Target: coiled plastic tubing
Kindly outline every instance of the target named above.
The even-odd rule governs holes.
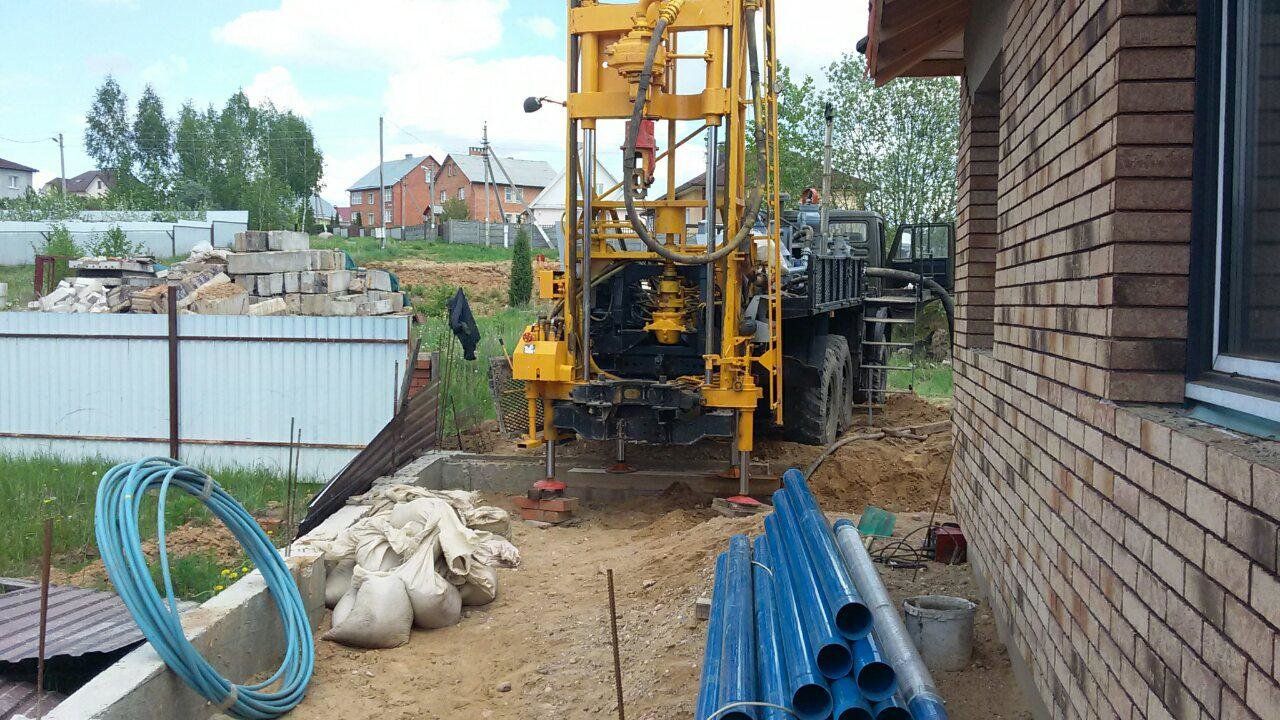
[[[108,576],[142,632],[168,666],[190,687],[221,710],[240,718],[259,719],[275,718],[293,709],[302,699],[314,671],[314,646],[308,616],[298,588],[280,553],[251,515],[207,474],[166,457],[151,457],[115,466],[104,475],[97,490],[94,533]],[[231,531],[261,573],[281,617],[286,649],[280,667],[267,680],[251,685],[236,684],[223,677],[196,649],[184,634],[171,578],[165,544],[165,507],[167,492],[173,486],[199,499]],[[151,489],[158,489],[157,542],[165,596],[159,594],[142,551],[138,520],[142,499]]]

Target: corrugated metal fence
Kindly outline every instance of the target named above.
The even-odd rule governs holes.
[[[175,342],[169,340],[168,315],[9,313],[0,314],[0,452],[20,454],[48,453],[67,458],[101,457],[120,461],[170,453],[170,414],[178,418],[179,458],[200,467],[264,466],[284,472],[292,417],[302,431],[301,476],[325,479],[339,470],[391,420],[410,353],[408,317],[273,317],[178,315]],[[170,345],[177,348],[176,393],[170,393]]]
[[[70,231],[73,240],[80,248],[88,248],[113,227],[117,227],[124,231],[130,243],[143,246],[148,254],[163,258],[185,256],[199,243],[208,242],[217,247],[229,247],[235,233],[247,230],[247,221],[227,220],[219,217],[202,220],[184,219],[172,222],[106,221],[88,221],[74,220],[60,223]],[[35,255],[45,244],[54,227],[54,223],[42,222],[0,221],[0,265],[24,265],[33,263]]]

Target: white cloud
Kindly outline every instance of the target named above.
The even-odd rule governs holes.
[[[245,94],[256,107],[269,101],[279,110],[291,110],[302,116],[309,116],[313,111],[313,105],[305,99],[295,83],[289,70],[281,66],[276,66],[258,74],[244,89]]]
[[[254,50],[271,57],[347,66],[358,56],[361,66],[370,67],[370,62],[396,65],[424,58],[460,57],[498,46],[502,35],[501,17],[508,5],[507,0],[365,0],[354,13],[351,0],[281,0],[277,9],[246,12],[213,32],[216,40]]]
[[[557,37],[560,33],[560,27],[556,22],[545,16],[536,16],[525,18],[521,23],[530,31],[541,38],[550,39]]]
[[[833,1],[829,0],[816,9],[813,3],[781,2],[778,6],[776,25],[780,62],[792,69],[793,77],[810,75],[821,81],[824,75],[823,68],[847,52],[854,52],[857,41],[867,34],[868,4],[864,2]],[[814,13],[821,15],[821,22],[813,22]]]
[[[140,76],[143,82],[152,85],[161,90],[161,95],[172,84],[187,74],[189,70],[188,61],[180,55],[170,54],[163,60],[158,61],[144,67],[140,72]]]

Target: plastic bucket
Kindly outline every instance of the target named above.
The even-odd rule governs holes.
[[[976,604],[964,598],[940,595],[929,595],[907,598],[903,604],[905,623],[912,640],[930,671],[958,671],[968,666],[971,658],[975,610]]]

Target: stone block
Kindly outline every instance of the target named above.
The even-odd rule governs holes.
[[[234,236],[231,248],[233,252],[239,253],[250,252],[260,252],[268,250],[268,232],[258,231],[246,231],[237,233]]]
[[[374,269],[367,270],[367,290],[378,290],[388,292],[392,290],[391,277],[389,271]]]
[[[327,250],[312,250],[307,252],[309,265],[307,267],[298,269],[323,270],[328,270],[343,269],[345,264],[345,258],[341,251]]]
[[[284,298],[289,314],[295,315],[302,314],[302,299],[304,296],[298,293],[285,293]]]
[[[368,290],[367,277],[367,270],[356,270],[351,272],[352,274],[349,290],[352,292],[364,292]]]
[[[274,297],[250,306],[247,313],[252,316],[275,316],[288,314],[288,308],[283,298],[278,297]]]
[[[284,273],[271,273],[257,276],[256,288],[255,291],[257,295],[267,297],[280,295],[284,293]]]
[[[310,250],[309,236],[303,232],[280,230],[268,231],[267,245],[269,250],[276,251],[287,251]]]
[[[296,294],[301,292],[300,287],[300,280],[301,272],[289,272],[284,274],[284,292]]]
[[[300,303],[301,313],[305,315],[324,316],[332,315],[332,296],[324,294],[302,294],[300,297]]]
[[[191,306],[194,313],[210,315],[244,315],[249,309],[249,295],[246,291],[229,297],[198,298]]]
[[[361,313],[359,311],[363,304],[368,303],[368,299],[367,295],[361,294],[347,294],[349,295],[332,296],[330,315],[339,316],[354,316]]]
[[[269,252],[233,253],[228,255],[227,273],[232,275],[243,274],[256,274],[279,273],[312,269],[312,255],[320,251],[267,251]]]
[[[325,294],[329,293],[348,292],[350,284],[350,271],[342,270],[330,270],[328,271],[308,271],[300,273],[299,290],[303,293]]]
[[[405,306],[403,294],[398,292],[390,292],[375,290],[371,290],[367,293],[372,300],[382,301],[383,300],[390,302],[390,311],[393,312],[400,310]]]
[[[368,300],[358,304],[356,314],[363,316],[388,314],[393,311],[389,300]]]

